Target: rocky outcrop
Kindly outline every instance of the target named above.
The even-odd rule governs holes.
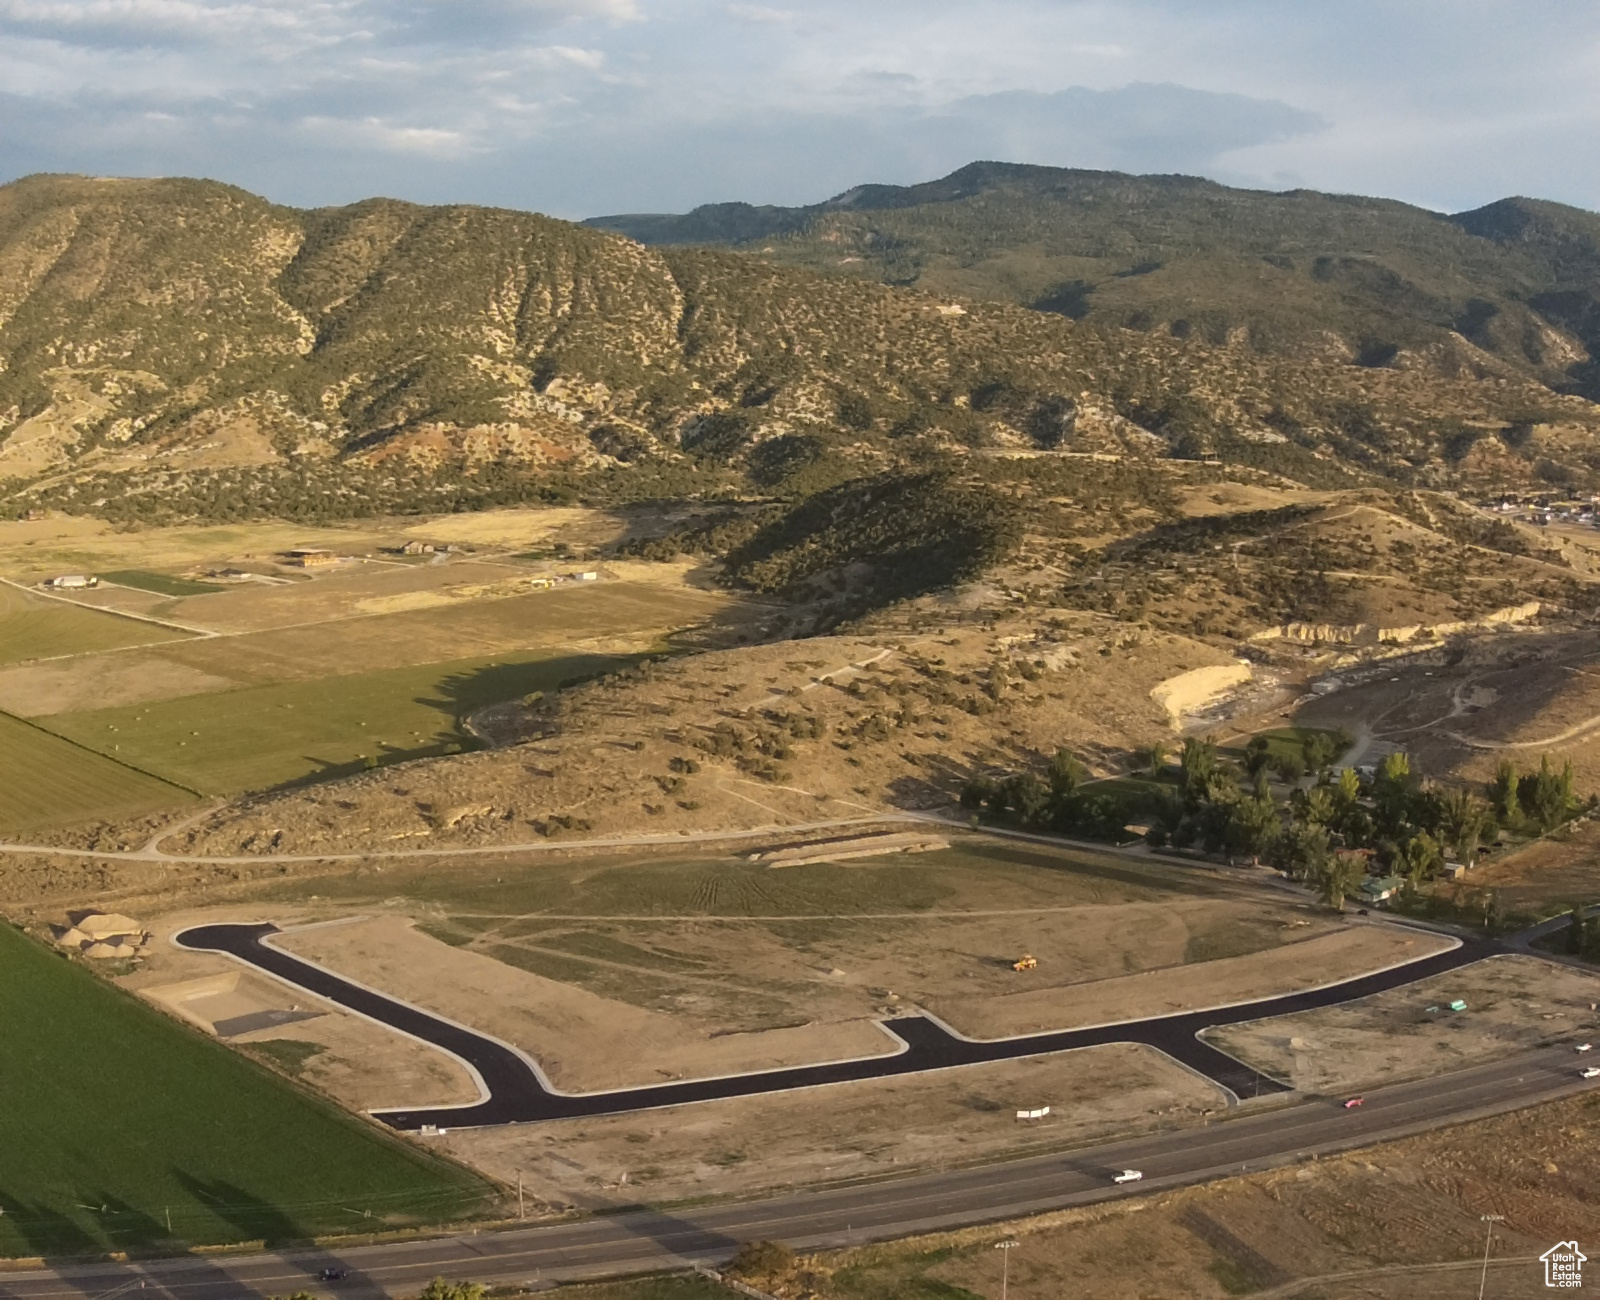
[[[1306,644],[1356,645],[1407,644],[1420,639],[1443,638],[1464,632],[1529,621],[1540,613],[1541,602],[1532,601],[1496,610],[1478,619],[1431,624],[1388,626],[1364,623],[1351,625],[1293,622],[1264,630],[1253,635],[1251,641],[1286,640]]]

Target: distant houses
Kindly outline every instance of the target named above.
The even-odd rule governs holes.
[[[58,590],[78,590],[98,587],[100,579],[96,576],[79,574],[69,574],[56,576],[45,580],[42,584],[46,588]]]

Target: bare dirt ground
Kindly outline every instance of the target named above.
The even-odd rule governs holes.
[[[695,1023],[694,1014],[674,1015],[632,1006],[453,947],[419,932],[399,917],[379,917],[366,921],[293,932],[282,937],[281,947],[511,1043],[533,1055],[556,1088],[585,1091],[658,1083],[668,1079],[707,1076],[893,1053],[896,1044],[869,1019],[813,1024],[717,1036],[714,1026]]]
[[[310,1044],[320,1048],[292,1073],[354,1111],[386,1106],[440,1105],[477,1100],[479,1090],[465,1069],[451,1057],[263,975],[246,974],[248,984],[225,995],[191,1002],[181,1011],[173,1007],[175,985],[180,995],[195,982],[225,980],[244,969],[223,956],[180,950],[169,941],[174,932],[196,922],[196,914],[179,912],[149,922],[153,937],[136,965],[117,982],[194,1024],[265,1010],[300,1010],[320,1012],[316,1017],[229,1037],[230,1045],[247,1048],[266,1043]],[[223,908],[205,914],[215,919],[250,919]],[[268,1060],[282,1063],[269,1049]]]
[[[1223,1104],[1219,1092],[1146,1048],[1114,1046],[907,1078],[847,1084],[780,1095],[722,1101],[629,1115],[503,1129],[457,1131],[440,1140],[445,1151],[492,1175],[513,1183],[520,1172],[533,1195],[552,1205],[574,1204],[590,1208],[709,1195],[726,1196],[997,1158],[1096,1139],[1108,1134],[1190,1123]],[[1042,1121],[1018,1122],[1014,1112],[1049,1105],[1053,1114]]]
[[[1591,1009],[1600,999],[1600,977],[1526,956],[1498,956],[1451,973],[1344,1006],[1208,1031],[1206,1038],[1216,1046],[1308,1093],[1330,1093],[1441,1073],[1555,1042],[1589,1039],[1600,1034],[1600,1014]],[[1468,1003],[1465,1013],[1452,1013],[1447,1005],[1458,998]]]
[[[914,856],[774,869],[739,859],[590,857],[536,864],[430,865],[239,887],[227,905],[168,913],[157,900],[128,901],[168,927],[206,919],[349,920],[288,933],[283,946],[377,987],[515,1043],[537,1059],[557,1086],[582,1091],[884,1053],[894,1049],[875,1021],[923,1005],[979,1037],[1122,1018],[1285,991],[1422,954],[1431,938],[1320,915],[1292,897],[1260,897],[1242,886],[1162,864],[1113,864],[1097,855],[962,838],[961,846]],[[1022,950],[1038,956],[1039,969],[1017,973],[1011,965]],[[381,1090],[361,1105],[382,1105]]]
[[[806,1258],[784,1276],[754,1279],[763,1289],[786,1300],[810,1294],[821,1300],[858,1300],[866,1296],[1001,1295],[998,1240],[1018,1241],[1009,1258],[1008,1294],[1020,1300],[1218,1300],[1243,1294],[1274,1300],[1440,1300],[1476,1296],[1487,1238],[1490,1256],[1485,1295],[1512,1299],[1550,1295],[1537,1257],[1559,1241],[1600,1237],[1600,1214],[1593,1192],[1600,1176],[1600,1100],[1586,1096],[1281,1170],[1105,1206]],[[1484,1214],[1503,1215],[1487,1235]]]
[[[1299,706],[1294,720],[1307,725],[1369,729],[1376,738],[1404,748],[1413,755],[1413,765],[1433,776],[1488,780],[1501,760],[1509,757],[1526,771],[1547,754],[1555,764],[1572,759],[1580,793],[1600,788],[1600,662],[1591,633],[1556,628],[1501,631],[1383,661],[1329,667],[1343,688]]]
[[[1556,908],[1600,900],[1600,823],[1582,820],[1569,828],[1484,865],[1470,873],[1472,888],[1497,890],[1507,911],[1540,914]]]
[[[963,1033],[980,1038],[996,1038],[1210,1007],[1331,983],[1445,949],[1449,942],[1433,935],[1386,926],[1354,926],[1258,953],[1074,985],[983,998],[933,999],[928,1007]]]

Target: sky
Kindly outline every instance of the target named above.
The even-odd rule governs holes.
[[[1236,185],[1377,194],[1454,212],[1517,193],[1600,209],[1600,4],[1590,0],[766,0],[0,0],[0,182],[38,171],[214,177],[299,207],[339,204],[378,194],[419,201],[491,203],[567,216],[685,210],[703,202],[812,203],[863,182],[910,183],[934,178],[976,159],[1205,176]]]

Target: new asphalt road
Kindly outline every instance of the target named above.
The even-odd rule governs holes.
[[[301,1288],[357,1300],[416,1293],[435,1275],[499,1284],[534,1283],[670,1268],[724,1259],[745,1239],[781,1239],[804,1249],[834,1246],[1006,1218],[1279,1165],[1565,1095],[1592,1086],[1578,1076],[1579,1059],[1570,1048],[1553,1048],[1429,1080],[1370,1091],[1362,1108],[1346,1111],[1335,1098],[1298,1104],[1248,1103],[1245,1112],[1202,1128],[1171,1131],[1088,1149],[981,1168],[676,1213],[628,1213],[505,1231],[354,1248],[112,1264],[0,1274],[0,1300],[44,1300],[49,1297],[103,1298],[144,1287],[143,1295],[181,1300],[231,1300],[243,1296],[285,1295]],[[1110,1174],[1126,1167],[1143,1170],[1143,1181],[1124,1188],[1110,1184]],[[329,1267],[348,1269],[348,1277],[331,1286],[317,1282],[317,1273]]]
[[[316,995],[434,1045],[464,1061],[475,1071],[487,1095],[477,1105],[374,1113],[396,1129],[416,1131],[424,1127],[476,1127],[618,1113],[992,1062],[1116,1043],[1142,1043],[1161,1051],[1241,1098],[1287,1091],[1286,1086],[1199,1040],[1198,1034],[1208,1028],[1337,1005],[1452,970],[1504,950],[1493,941],[1469,939],[1446,951],[1323,988],[1240,1003],[1228,1007],[999,1040],[975,1041],[958,1036],[931,1018],[914,1014],[883,1022],[901,1050],[874,1057],[601,1093],[567,1094],[552,1090],[529,1059],[506,1044],[389,997],[266,943],[278,930],[269,923],[207,925],[181,931],[174,941],[186,949],[222,952]]]

